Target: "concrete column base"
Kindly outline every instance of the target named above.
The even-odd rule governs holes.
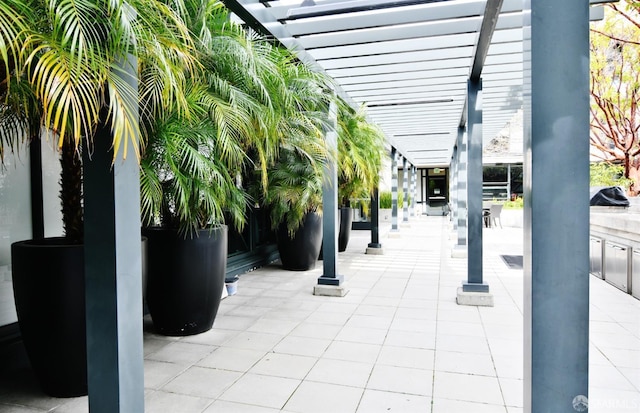
[[[401,233],[397,230],[392,230],[388,233],[388,237],[391,238],[401,238]]]
[[[474,292],[464,292],[462,287],[457,288],[457,296],[456,301],[458,305],[477,306],[481,306],[494,307],[494,299],[492,293]]]
[[[402,222],[401,224],[400,222],[400,227],[403,228],[410,228],[411,226],[410,222]]]
[[[314,285],[313,295],[320,296],[343,297],[349,292],[344,286],[322,285]]]
[[[464,246],[457,245],[452,248],[451,255],[452,258],[466,258],[467,256],[467,248],[468,247]]]
[[[365,253],[369,255],[384,255],[384,249],[381,247],[373,248],[375,247],[367,247]]]

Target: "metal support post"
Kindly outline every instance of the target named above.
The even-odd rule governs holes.
[[[392,179],[391,177],[392,205],[392,223],[391,232],[398,232],[398,173],[397,156],[397,152],[395,147],[391,147],[391,151],[390,153],[391,159]]]
[[[403,156],[403,222],[405,223],[409,221],[409,187],[408,189],[409,174],[408,163],[407,159]]]
[[[467,181],[468,177],[467,168],[467,133],[464,127],[458,127],[458,146],[457,183],[457,247],[459,250],[464,249],[466,254],[467,240]]]
[[[318,278],[318,285],[328,285],[337,286],[341,284],[343,280],[343,276],[338,274],[338,245],[337,241],[338,233],[338,197],[337,193],[338,183],[337,174],[336,157],[334,156],[324,165],[323,198],[323,275]],[[336,104],[332,102],[329,109],[331,128],[326,131],[325,138],[326,143],[330,152],[335,155],[337,152],[337,111]]]
[[[139,165],[133,150],[129,149],[128,156],[124,160],[122,146],[113,163],[112,135],[109,125],[101,124],[93,140],[94,147],[91,155],[86,147],[83,151],[84,184],[85,268],[86,286],[87,354],[89,409],[91,413],[144,412],[144,384],[142,322],[142,284],[139,179]],[[137,60],[132,57],[123,62],[123,73],[128,73],[127,81],[137,92]],[[137,114],[137,103],[129,102],[131,111]]]
[[[469,126],[468,135],[467,197],[468,207],[468,234],[469,240],[467,249],[468,255],[467,282],[463,284],[463,292],[489,292],[489,285],[483,282],[483,250],[482,229],[483,225],[482,206],[482,186],[483,182],[482,163],[482,102],[481,98],[482,88],[482,83],[480,79],[468,81],[468,113],[467,117]]]
[[[524,413],[548,412],[569,413],[588,410],[589,326],[589,152],[589,2],[560,2],[552,0],[526,0],[524,6],[524,155],[524,362]],[[558,177],[562,178],[562,190],[558,190]]]

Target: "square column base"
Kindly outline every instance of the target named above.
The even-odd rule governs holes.
[[[402,221],[404,222],[400,223],[400,227],[403,228],[411,228],[411,226],[410,222],[406,221]]]
[[[467,256],[467,247],[465,246],[457,245],[455,246],[454,246],[451,252],[451,257],[454,258],[466,258]]]
[[[457,291],[457,296],[456,301],[458,305],[477,306],[481,306],[494,307],[494,299],[492,294],[488,292],[465,292],[462,287],[459,287]]]
[[[367,247],[365,253],[368,255],[384,255],[384,249],[381,247]]]
[[[401,238],[401,233],[397,230],[392,230],[388,233],[388,237],[391,238]]]
[[[314,285],[313,295],[318,296],[344,297],[349,291],[342,286],[334,285]]]

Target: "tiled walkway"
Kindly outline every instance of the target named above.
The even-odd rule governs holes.
[[[446,217],[412,217],[411,228],[400,228],[401,238],[387,238],[388,225],[383,227],[384,256],[363,255],[370,234],[365,231],[354,231],[348,251],[340,254],[340,272],[346,277],[349,293],[343,298],[317,297],[310,294],[322,269],[321,261],[313,272],[286,272],[273,265],[242,276],[237,295],[224,299],[212,331],[194,337],[170,338],[151,334],[150,320],[145,320],[145,364],[146,412],[267,413],[271,412],[326,413],[430,412],[445,413],[513,413],[522,411],[523,384],[522,377],[522,271],[509,269],[498,255],[522,255],[522,230],[517,228],[489,229],[484,231],[485,279],[490,285],[496,304],[493,308],[462,307],[455,304],[456,289],[466,275],[466,260],[451,258],[450,224]],[[590,413],[636,412],[640,410],[640,301],[591,276],[591,338]],[[21,386],[0,389],[0,412],[87,412],[87,398],[63,400],[44,397],[23,381]]]

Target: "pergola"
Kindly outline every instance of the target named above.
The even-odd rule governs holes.
[[[588,394],[589,256],[589,30],[590,4],[606,1],[512,0],[344,0],[224,0],[227,5],[249,25],[295,51],[299,59],[327,72],[337,81],[337,92],[356,105],[367,102],[371,119],[383,128],[394,151],[414,167],[446,166],[452,169],[457,248],[466,252],[469,274],[460,289],[464,294],[491,295],[482,275],[482,141],[492,138],[520,107],[524,109],[524,246],[524,356],[525,362],[524,399],[525,412],[581,412]],[[136,245],[119,242],[133,237],[120,231],[127,227],[139,228],[135,193],[137,189],[135,164],[125,168],[131,179],[120,173],[117,164],[111,175],[86,178],[114,182],[108,200],[100,194],[87,194],[86,215],[113,233],[107,249],[98,234],[87,233],[87,254],[95,253],[96,280],[88,279],[87,300],[99,303],[88,309],[88,325],[99,319],[110,328],[88,330],[89,352],[89,398],[91,412],[138,411],[143,403],[141,329],[133,320],[139,319],[140,290],[118,283],[129,279],[139,255],[130,256]],[[326,248],[332,237],[325,231],[324,280],[327,284],[340,284],[335,257],[335,248]],[[325,228],[335,228],[334,193],[328,185],[325,197]],[[94,203],[114,205],[110,221],[100,220]]]

